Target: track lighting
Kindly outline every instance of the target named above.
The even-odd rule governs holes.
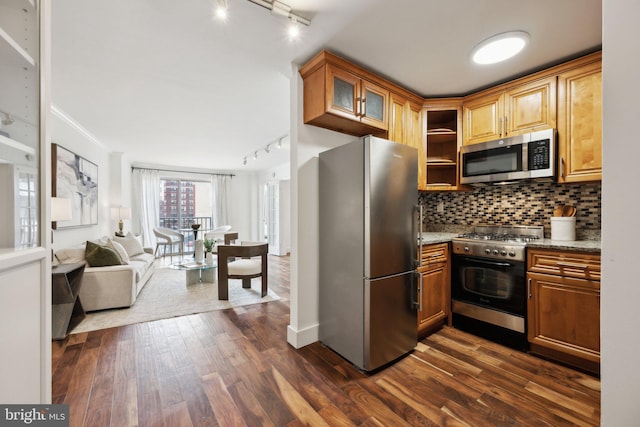
[[[299,24],[309,26],[311,22],[310,20],[299,15],[292,11],[291,7],[277,0],[270,1],[264,0],[248,0],[251,2],[258,5],[270,10],[273,15],[284,17],[290,20],[292,24],[292,26],[296,28],[295,33],[299,32]],[[291,32],[291,26],[290,28],[290,34]]]
[[[248,159],[252,158],[256,161],[258,158],[258,153],[264,150],[265,154],[270,154],[274,145],[280,150],[283,146],[283,139],[289,135],[285,135],[275,140],[268,143],[263,147],[258,149],[251,152],[243,158],[243,165],[247,165]]]

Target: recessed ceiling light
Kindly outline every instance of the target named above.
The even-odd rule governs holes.
[[[513,31],[495,35],[479,43],[472,51],[472,61],[478,64],[491,64],[503,61],[512,57],[519,53],[527,44],[529,39],[529,34],[523,31]]]

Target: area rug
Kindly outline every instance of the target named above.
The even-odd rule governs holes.
[[[242,289],[242,282],[238,279],[229,279],[229,300],[218,300],[218,288],[216,283],[200,283],[186,286],[185,272],[166,268],[157,268],[149,281],[141,291],[134,305],[128,308],[113,309],[87,313],[86,318],[70,333],[74,334],[96,330],[174,317],[279,300],[279,296],[270,290],[265,297],[260,297],[260,279],[252,280],[252,289]]]

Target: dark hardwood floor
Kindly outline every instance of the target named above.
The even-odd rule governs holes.
[[[284,300],[73,335],[62,341],[53,342],[52,385],[54,403],[70,404],[70,426],[213,426],[242,425],[255,426],[352,425],[367,426],[436,425],[459,426],[596,426],[600,424],[600,383],[598,379],[447,327],[421,341],[413,352],[388,368],[372,375],[365,375],[332,351],[316,343],[297,350],[286,344],[286,328],[289,322],[289,257],[270,257],[269,286]]]

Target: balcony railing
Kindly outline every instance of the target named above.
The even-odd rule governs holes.
[[[212,217],[160,217],[160,222],[159,226],[179,231],[185,235],[185,251],[190,252],[194,251],[194,234],[191,228],[191,224],[200,224],[199,233],[201,229],[203,231],[197,236],[203,239],[205,230],[209,230],[212,229]]]

